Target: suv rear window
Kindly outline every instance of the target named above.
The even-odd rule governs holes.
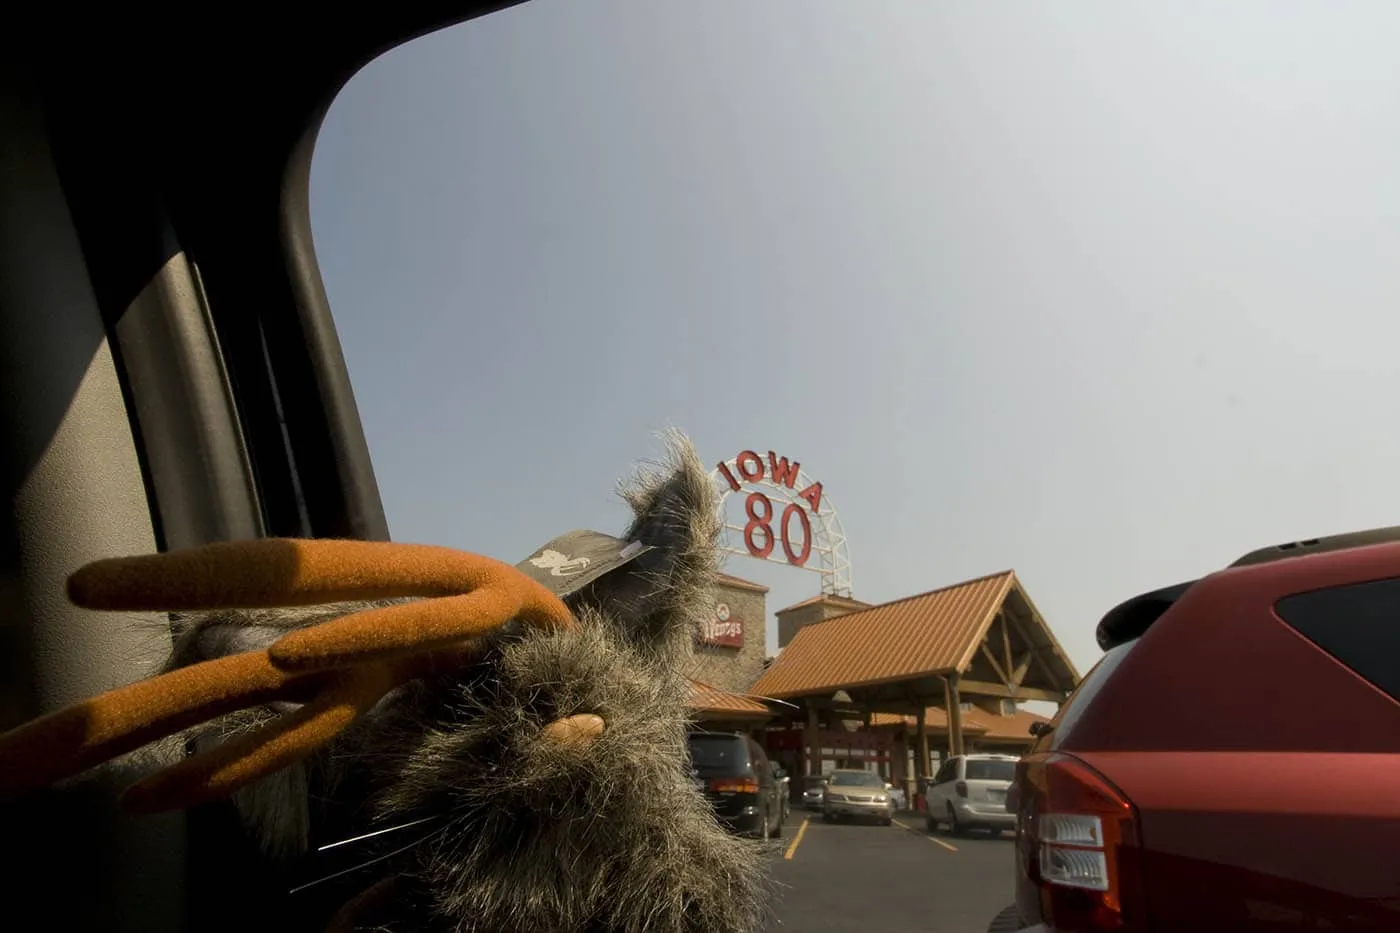
[[[1385,579],[1316,590],[1287,597],[1277,603],[1275,610],[1282,620],[1335,659],[1395,699],[1400,700],[1400,665],[1395,662],[1400,653],[1400,626],[1397,622],[1396,606],[1400,606],[1400,579]]]
[[[1010,781],[1014,779],[1016,762],[1009,760],[983,759],[967,759],[965,767],[964,780],[985,780]]]
[[[737,774],[747,769],[749,763],[746,743],[740,736],[692,734],[689,738],[689,746],[692,763],[697,770],[704,772],[721,772],[729,774]]]
[[[1120,643],[1106,652],[1080,682],[1052,721],[1053,730],[1049,736],[1049,748],[1056,748],[1068,737],[1082,712],[1086,709],[1117,667],[1137,643],[1135,639]]]

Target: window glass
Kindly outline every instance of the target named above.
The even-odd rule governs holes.
[[[333,101],[316,140],[309,198],[315,248],[394,538],[472,549],[512,563],[575,524],[616,532],[623,517],[605,495],[638,459],[654,456],[653,427],[672,423],[691,434],[707,466],[731,461],[750,446],[800,464],[851,532],[855,566],[878,567],[850,595],[875,601],[913,596],[1013,565],[1080,674],[1098,657],[1093,624],[1127,594],[1200,574],[1203,538],[1228,557],[1271,542],[1291,526],[1304,538],[1333,510],[1363,523],[1390,491],[1400,438],[1359,442],[1389,417],[1400,379],[1389,352],[1400,340],[1400,282],[1385,244],[1400,209],[1394,177],[1399,82],[1391,10],[1288,12],[1289,25],[1258,32],[1279,13],[1215,4],[1193,17],[1169,17],[1163,4],[1116,5],[1112,21],[1042,4],[1035,10],[774,0],[719,13],[712,5],[532,3],[432,33],[369,62]],[[781,658],[775,612],[816,595],[815,574],[793,572],[780,539],[758,560],[738,540],[729,572],[770,588],[758,617],[713,619],[711,654],[741,657],[754,676]],[[1298,372],[1362,374],[1308,395],[1292,378]],[[1307,463],[1277,451],[1281,427],[1309,432]],[[748,486],[726,504],[742,539]],[[1307,38],[1321,31],[1332,54],[1315,54]],[[1026,656],[1013,625],[1008,664]],[[817,547],[804,569],[841,555]],[[1340,302],[1328,285],[1363,282]]]
[[[840,772],[834,774],[830,782],[832,786],[883,787],[884,783],[877,773],[865,772]]]
[[[1053,730],[1049,734],[1049,747],[1055,748],[1070,735],[1082,712],[1091,703],[1093,698],[1111,676],[1113,672],[1132,650],[1138,641],[1132,640],[1116,646],[1105,653],[1083,679],[1052,721]]]
[[[1400,593],[1400,579],[1388,579],[1318,590],[1285,598],[1277,604],[1276,611],[1283,620],[1319,647],[1393,698],[1400,699]]]
[[[689,747],[691,759],[696,768],[703,770],[725,770],[736,771],[748,765],[745,743],[734,737],[728,736],[716,736],[692,735],[689,740]]]
[[[822,731],[782,746],[796,774],[888,762],[916,775],[920,743],[851,742],[841,723],[864,698],[886,699],[891,721],[946,696],[927,672],[896,685],[920,659],[959,658],[966,750],[1028,747],[1027,723],[1001,733],[1005,680],[1026,688],[1019,710],[1054,717],[1040,751],[1070,738],[1087,709],[1139,642],[1099,651],[1095,623],[1128,596],[1206,574],[1234,556],[1294,536],[1367,525],[1393,498],[1400,433],[1389,431],[1399,393],[1400,219],[1400,4],[1202,4],[1188,17],[1166,3],[1105,4],[1095,17],[1063,6],[779,0],[730,5],[540,1],[426,36],[366,65],[332,104],[314,147],[310,211],[319,263],[394,539],[454,547],[514,564],[571,527],[623,534],[632,515],[611,490],[660,451],[654,429],[673,424],[687,434],[722,495],[727,586],[694,608],[696,653],[677,672],[805,725],[773,687],[823,632],[847,631],[854,600],[882,604],[882,624],[823,648]],[[1388,584],[1293,596],[1277,612],[1304,637],[1392,697],[1400,697],[1400,595]],[[742,740],[692,741],[696,765],[733,769],[751,755]],[[986,632],[981,644],[935,645],[932,631]],[[935,778],[949,795],[960,762],[941,760]],[[1245,744],[1252,726],[1212,709]],[[1261,691],[1314,689],[1259,676]],[[949,748],[941,712],[927,744]]]
[[[968,759],[964,771],[964,780],[984,780],[1009,781],[1014,778],[1015,770],[1015,762],[1010,760],[982,759]]]

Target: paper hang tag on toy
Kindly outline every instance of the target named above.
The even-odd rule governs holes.
[[[637,541],[631,542],[589,530],[575,530],[555,538],[540,548],[529,558],[517,564],[517,568],[561,598],[575,593],[602,577],[623,567],[642,554],[653,549]]]

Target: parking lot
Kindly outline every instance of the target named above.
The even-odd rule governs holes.
[[[981,833],[957,838],[944,831],[929,835],[920,815],[901,814],[893,826],[824,823],[818,814],[794,810],[774,851],[772,871],[777,891],[767,933],[986,933],[993,918],[1012,902],[1012,837],[1009,833],[993,838]]]

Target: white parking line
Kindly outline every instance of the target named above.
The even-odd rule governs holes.
[[[915,835],[920,836],[942,847],[951,852],[957,852],[958,848],[937,837],[929,834],[923,833],[897,820],[893,820],[893,825],[897,826]]]

